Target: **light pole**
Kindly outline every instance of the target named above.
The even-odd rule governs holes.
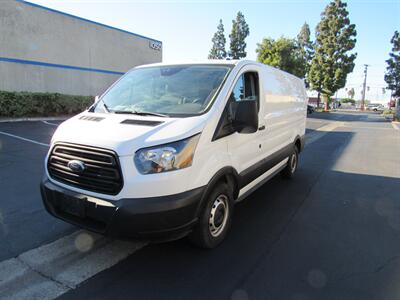
[[[369,66],[368,64],[364,64],[365,69],[364,70],[364,78],[362,94],[361,109],[361,111],[364,111],[365,109],[365,104],[366,88],[367,74],[368,66]]]

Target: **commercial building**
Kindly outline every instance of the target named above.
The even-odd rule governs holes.
[[[101,93],[111,84],[132,67],[143,64],[159,62],[162,60],[162,43],[154,39],[68,14],[22,0],[2,0],[0,6],[0,90],[11,91],[53,92],[77,95],[96,95]]]

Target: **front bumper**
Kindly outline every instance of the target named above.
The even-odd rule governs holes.
[[[44,204],[48,212],[54,216],[65,221],[89,230],[113,237],[126,238],[139,238],[161,240],[170,240],[182,237],[189,233],[191,229],[196,222],[202,196],[205,189],[206,188],[202,187],[178,194],[158,197],[140,198],[127,198],[114,201],[92,197],[87,195],[68,190],[53,183],[46,176],[41,183],[41,193]]]

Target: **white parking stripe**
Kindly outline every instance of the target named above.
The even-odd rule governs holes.
[[[0,263],[0,299],[44,299],[49,300],[54,299],[68,291],[69,289],[56,282],[49,280],[44,276],[36,272],[17,258],[13,258]]]
[[[49,144],[43,143],[29,139],[19,136],[11,134],[6,132],[0,131],[0,134],[3,135],[11,137],[28,142],[36,144],[47,147],[51,146]]]
[[[53,299],[78,286],[77,285],[104,270],[109,268],[146,245],[144,242],[128,242],[108,239],[102,236],[84,231],[78,231],[70,235],[62,238],[54,242],[26,252],[16,257],[0,263],[0,299]]]
[[[58,128],[59,124],[53,123],[46,121],[42,121],[42,123],[53,126],[57,126]]]
[[[342,126],[345,124],[342,122],[334,121],[317,129],[313,132],[308,134],[306,134],[306,141],[305,146],[307,146],[313,143],[324,136],[325,135],[329,132],[333,131],[334,130],[338,127]]]

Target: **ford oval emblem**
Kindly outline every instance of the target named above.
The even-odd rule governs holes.
[[[78,173],[82,173],[85,169],[86,168],[85,164],[81,161],[77,160],[70,160],[67,165],[69,169],[70,169],[74,172]]]

